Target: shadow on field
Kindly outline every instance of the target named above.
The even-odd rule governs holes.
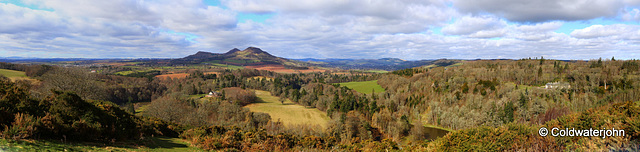
[[[151,144],[150,142],[147,146],[152,149],[161,148],[165,148],[169,149],[174,148],[186,148],[189,146],[185,144],[177,142],[171,138],[167,137],[162,137],[152,137],[151,140]]]

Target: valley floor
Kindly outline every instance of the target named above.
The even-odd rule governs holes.
[[[250,108],[249,109],[254,112],[261,112],[269,114],[271,116],[271,120],[275,121],[279,121],[283,122],[286,126],[307,124],[314,125],[318,125],[323,128],[327,128],[327,122],[329,119],[325,113],[315,108],[307,108],[303,106],[295,104],[288,99],[283,103],[280,102],[278,97],[272,96],[270,92],[259,90],[255,90],[256,96],[260,99],[259,102],[250,104],[244,107]]]

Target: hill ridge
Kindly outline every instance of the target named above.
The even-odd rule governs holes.
[[[171,64],[189,64],[212,63],[217,63],[234,65],[239,66],[246,66],[265,65],[272,64],[295,67],[299,67],[306,66],[306,63],[304,62],[292,60],[275,56],[257,47],[249,47],[241,51],[240,49],[234,48],[224,53],[215,53],[200,51],[196,53],[183,58],[175,59],[170,61]]]

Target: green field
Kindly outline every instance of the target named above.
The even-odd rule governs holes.
[[[17,141],[2,139],[0,139],[0,151],[140,151],[149,152],[147,151],[156,152],[154,151],[163,152],[170,152],[174,151],[178,152],[185,151],[189,152],[196,151],[205,151],[194,147],[189,147],[189,144],[178,138],[160,137],[151,137],[141,140],[110,143],[99,143],[85,142],[79,143],[63,142],[55,140],[23,140]]]
[[[458,63],[456,63],[448,66],[448,67],[452,67],[459,66],[463,65],[465,63],[460,62]]]
[[[239,64],[252,63],[261,62],[258,60],[238,60],[230,59],[226,59],[222,61],[227,62]]]
[[[37,82],[37,80],[30,78],[25,75],[25,72],[12,70],[4,69],[0,69],[0,75],[7,77],[12,80],[14,81],[17,80],[28,80],[32,82]]]
[[[277,121],[279,120],[288,126],[292,125],[303,124],[319,125],[323,128],[327,128],[327,123],[329,119],[326,115],[326,113],[314,108],[305,108],[304,106],[298,105],[294,103],[289,100],[286,100],[283,105],[279,100],[280,97],[272,96],[270,92],[258,90],[256,90],[257,97],[261,99],[261,102],[250,104],[246,106],[250,111],[268,113],[273,121]]]
[[[119,71],[121,72],[117,72],[114,74],[119,75],[126,75],[134,73],[134,71]]]
[[[2,75],[9,78],[22,77],[28,77],[25,74],[25,72],[12,70],[4,69],[0,69],[0,75]]]
[[[217,67],[221,67],[233,70],[239,69],[243,69],[245,67],[240,66],[230,65],[215,63],[210,64],[213,65]]]
[[[373,80],[371,81],[354,82],[338,83],[342,86],[345,86],[354,90],[358,92],[367,94],[372,93],[373,90],[375,90],[375,92],[383,92],[386,90],[380,86],[377,82],[377,80]]]
[[[381,74],[383,73],[387,73],[390,71],[380,70],[351,70],[357,72],[372,73],[377,73]]]

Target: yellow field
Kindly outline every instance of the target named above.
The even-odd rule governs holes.
[[[250,109],[250,111],[268,113],[271,117],[273,121],[279,120],[287,126],[295,125],[300,124],[305,124],[318,125],[322,127],[322,128],[326,128],[329,117],[327,117],[326,113],[314,108],[305,108],[304,106],[298,105],[294,103],[289,100],[286,100],[283,105],[279,100],[279,97],[272,96],[270,92],[258,90],[255,90],[256,94],[262,101],[262,102],[255,103],[244,106]]]

